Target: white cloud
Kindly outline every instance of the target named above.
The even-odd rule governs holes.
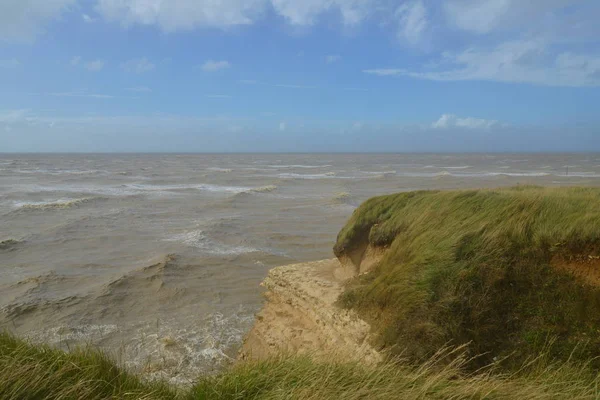
[[[326,56],[326,60],[325,58],[327,64],[331,64],[337,62],[341,60],[341,56],[336,54],[334,55],[330,55]]]
[[[281,131],[285,131],[286,129],[286,122],[280,122],[279,126],[279,130]]]
[[[22,41],[29,42],[33,41],[36,36],[42,32],[49,22],[59,17],[73,5],[75,4],[77,0],[3,0],[0,4],[0,41]]]
[[[145,86],[139,86],[137,87],[133,87],[125,89],[128,91],[139,93],[149,93],[153,91],[149,88]]]
[[[155,64],[151,62],[146,58],[133,59],[126,62],[122,64],[122,67],[126,72],[139,74],[151,71],[155,69]]]
[[[398,37],[402,40],[407,42],[412,45],[416,45],[419,44],[428,25],[427,15],[427,11],[422,0],[414,0],[416,1],[407,2],[399,6],[395,13],[398,20]]]
[[[231,66],[231,64],[227,61],[219,61],[209,60],[202,64],[200,68],[204,71],[207,72],[213,72],[232,67]]]
[[[600,56],[565,53],[553,54],[549,48],[542,42],[530,40],[528,41],[516,41],[503,43],[493,48],[470,48],[458,53],[444,53],[434,69],[429,71],[409,71],[405,69],[369,69],[362,72],[383,76],[402,75],[422,79],[441,81],[464,81],[471,80],[522,83],[551,86],[600,86]]]
[[[5,123],[12,123],[20,121],[25,119],[25,117],[29,114],[30,110],[26,109],[16,109],[14,110],[0,110],[0,122]]]
[[[100,94],[88,93],[84,91],[81,92],[58,92],[46,93],[42,93],[42,95],[45,95],[57,97],[80,97],[85,98],[106,99],[112,99],[116,97],[112,95]]]
[[[206,27],[225,28],[238,25],[250,25],[263,13],[266,5],[265,0],[214,0],[210,1],[184,0],[98,0],[96,11],[110,21],[115,21],[127,26],[135,24],[146,25],[156,25],[166,32],[171,32],[179,30],[190,30],[197,27]]]
[[[381,76],[392,76],[405,74],[408,72],[407,71],[403,69],[387,68],[379,68],[375,69],[371,69],[363,70],[364,73],[376,75]]]
[[[85,67],[88,71],[95,72],[99,71],[103,69],[106,63],[102,60],[96,60],[94,61],[86,62]]]
[[[477,33],[487,33],[493,30],[510,9],[511,4],[511,0],[479,0],[475,1],[471,0],[452,0],[445,3],[443,6],[449,20],[460,29],[471,31]]]
[[[459,128],[472,129],[489,129],[495,126],[499,126],[499,122],[495,120],[489,120],[470,117],[462,118],[457,116],[453,114],[444,114],[430,126],[435,129]]]
[[[197,0],[99,0],[95,10],[108,20],[118,22],[125,26],[136,24],[145,25],[156,25],[166,32],[171,32],[179,30],[188,30],[199,27],[209,27],[225,29],[234,26],[254,24],[265,16],[268,10],[273,10],[290,24],[300,26],[313,25],[321,15],[334,12],[339,15],[344,25],[355,25],[361,22],[371,14],[381,0],[221,0],[197,2]]]
[[[315,89],[318,87],[316,86],[305,85],[285,84],[273,84],[275,85],[270,85],[272,86],[281,88],[296,89]]]
[[[478,34],[486,34],[494,31],[511,29],[518,27],[526,29],[535,26],[540,26],[560,13],[564,7],[572,6],[578,1],[568,0],[530,0],[526,1],[520,0],[448,0],[443,3],[443,9],[447,19],[450,24],[462,30]]]
[[[250,85],[255,85],[259,83],[257,80],[250,80],[247,79],[243,80],[239,80],[239,83]]]
[[[314,24],[319,16],[327,12],[336,11],[340,14],[344,24],[349,25],[354,25],[359,23],[367,17],[374,8],[374,1],[368,0],[330,0],[326,1],[320,0],[305,0],[301,1],[293,0],[271,0],[272,5],[276,12],[287,20],[291,25],[310,25]]]
[[[106,64],[106,62],[100,59],[85,62],[81,56],[73,56],[69,62],[71,66],[75,67],[82,66],[89,71],[93,72],[97,72],[102,70]]]
[[[82,18],[84,22],[88,23],[92,23],[95,22],[95,19],[91,17],[87,14],[82,14]]]
[[[0,60],[0,68],[4,68],[11,69],[19,67],[22,64],[15,58],[10,59]]]

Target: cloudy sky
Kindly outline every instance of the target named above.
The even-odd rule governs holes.
[[[450,151],[600,151],[600,2],[596,0],[0,0],[0,152],[28,151]]]

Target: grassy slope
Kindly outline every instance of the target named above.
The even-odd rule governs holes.
[[[67,353],[45,346],[34,346],[5,333],[0,333],[0,399],[107,399],[111,398],[130,399],[174,399],[177,392],[162,383],[144,384],[139,378],[120,369],[107,357],[99,352],[91,350],[79,350]]]
[[[433,362],[424,363],[417,369],[388,364],[376,367],[330,362],[320,364],[307,357],[287,357],[240,365],[217,376],[200,378],[195,387],[180,391],[161,383],[144,383],[119,368],[103,355],[95,351],[77,351],[69,354],[42,346],[33,346],[6,334],[0,334],[0,399],[87,399],[165,399],[169,400],[276,399],[354,400],[359,399],[466,399],[592,399],[600,397],[599,380],[582,369],[566,366],[546,366],[542,369],[530,368],[516,377],[489,374],[465,375],[461,372],[461,358],[457,357],[454,363],[441,366]]]
[[[513,352],[512,361],[546,351],[549,340],[554,342],[549,351],[552,358],[566,359],[572,356],[587,360],[600,355],[600,291],[598,287],[550,265],[571,262],[586,268],[600,252],[600,190],[589,188],[559,188],[516,187],[511,189],[437,192],[413,192],[373,198],[360,206],[340,233],[334,251],[339,257],[366,243],[389,248],[385,257],[374,271],[355,280],[340,300],[344,305],[358,309],[380,332],[381,344],[416,360],[426,359],[441,346],[448,343],[459,345],[470,341],[472,354],[484,354],[475,364],[480,365]]]

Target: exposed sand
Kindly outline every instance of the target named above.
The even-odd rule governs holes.
[[[370,326],[358,317],[354,311],[341,309],[334,304],[343,289],[343,282],[349,275],[337,259],[325,260],[284,266],[272,269],[262,284],[267,290],[265,296],[267,301],[256,317],[256,322],[244,341],[239,357],[241,359],[259,359],[283,353],[302,354],[310,354],[316,357],[337,357],[344,360],[352,360],[375,364],[383,358],[370,344]]]

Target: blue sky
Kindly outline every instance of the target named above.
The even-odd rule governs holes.
[[[0,0],[0,152],[41,151],[436,151],[600,151],[600,3],[596,0],[63,0]]]

